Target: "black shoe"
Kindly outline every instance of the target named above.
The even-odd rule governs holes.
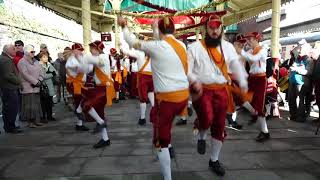
[[[197,149],[198,153],[202,155],[205,154],[206,150],[206,141],[204,140],[200,140],[202,139],[198,140],[197,145]]]
[[[250,120],[249,119],[248,125],[250,126],[256,123],[257,121],[258,120],[254,118]]]
[[[239,124],[235,121],[234,121],[229,125],[232,127],[239,130],[242,129],[243,126]]]
[[[188,112],[188,116],[191,117],[193,114],[193,109],[190,107],[187,108]]]
[[[145,125],[146,123],[146,119],[139,119],[138,124],[141,125]]]
[[[53,117],[51,117],[47,119],[49,120],[47,121],[55,121],[57,120]]]
[[[96,134],[100,132],[101,130],[101,129],[98,123],[97,123],[94,129],[93,128],[92,134]]]
[[[114,102],[115,103],[119,103],[119,99],[115,99]]]
[[[93,148],[97,149],[100,148],[107,146],[111,145],[110,144],[110,140],[109,139],[106,141],[102,139],[98,142],[98,143],[93,146]]]
[[[44,124],[47,124],[48,122],[49,121],[45,118],[40,118],[40,122]]]
[[[175,152],[173,147],[169,147],[171,148],[168,148],[171,160],[172,159],[176,158],[175,157]]]
[[[82,114],[84,113],[79,113],[76,111],[74,111],[74,113],[77,117],[78,119],[84,121],[85,119],[84,115]]]
[[[18,134],[23,132],[23,131],[19,129],[12,129],[4,132],[7,132],[5,133]]]
[[[180,119],[176,124],[177,126],[186,125],[187,124],[187,120]]]
[[[255,140],[258,142],[264,142],[270,139],[270,135],[271,134],[267,133],[260,132],[258,136],[257,136]]]
[[[81,125],[83,126],[76,125],[75,129],[78,131],[89,131],[89,128],[85,127],[87,126]]]
[[[211,160],[210,158],[209,165],[210,169],[219,176],[224,176],[225,174],[225,170],[221,163],[218,161],[214,161],[216,162],[211,161]]]

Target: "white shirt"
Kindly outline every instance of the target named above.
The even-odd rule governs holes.
[[[65,66],[69,74],[74,78],[80,73],[81,73],[81,70],[80,70],[82,67],[83,62],[83,58],[82,56],[79,60],[73,55],[71,55],[68,59]],[[86,76],[84,75],[82,80],[83,80],[84,83],[86,80]],[[66,76],[68,77],[68,73]]]
[[[139,70],[139,69],[137,61],[133,62],[131,64],[131,72],[138,72]]]
[[[137,59],[138,70],[139,72],[145,63],[146,61],[146,56],[144,52],[139,50],[136,50],[132,48],[131,50],[123,49],[123,52],[128,55]],[[149,61],[149,62],[146,67],[145,67],[143,71],[150,72],[152,72],[151,67],[151,61]]]
[[[187,76],[185,73],[182,62],[177,54],[170,44],[163,40],[157,40],[153,41],[140,41],[141,45],[141,50],[150,55],[151,59],[151,67],[153,74],[153,83],[154,81],[155,92],[172,92],[180,90],[184,90],[189,88],[189,84]],[[126,26],[123,30],[124,38],[131,47],[138,41],[134,35],[130,32]],[[181,45],[185,48],[185,45],[181,42],[177,40]]]
[[[105,75],[107,75],[111,80],[111,71],[110,67],[109,56],[105,54],[101,54],[98,56],[85,56],[84,58],[87,63],[92,65],[96,66],[102,70]],[[99,78],[97,76],[95,71],[94,75],[94,79],[96,84],[100,84],[101,82]],[[90,69],[87,73],[91,72]]]
[[[242,50],[241,55],[248,61],[250,65],[250,69],[249,73],[251,74],[255,74],[264,73],[266,72],[266,64],[268,53],[266,49],[264,48],[263,48],[255,55],[252,54],[253,50],[246,51]]]
[[[207,51],[202,44],[201,41],[197,41],[189,46],[188,51],[189,68],[189,72],[188,76],[191,81],[195,81],[197,80],[204,84],[222,84],[227,83],[227,79],[224,76],[219,68],[211,59]],[[241,85],[246,86],[247,84],[247,75],[243,68],[240,67],[242,66],[239,62],[239,57],[235,49],[232,44],[224,40],[221,40],[221,44],[225,61],[227,65],[228,71],[233,73]],[[216,48],[221,51],[220,45]]]

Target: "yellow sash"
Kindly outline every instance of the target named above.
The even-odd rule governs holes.
[[[107,105],[110,106],[112,105],[112,101],[116,96],[115,90],[114,88],[113,81],[104,73],[103,72],[100,68],[96,67],[95,68],[95,72],[98,79],[99,79],[101,83],[100,85],[106,86],[106,91]],[[110,85],[108,86],[107,87],[107,83],[108,81]]]
[[[68,74],[66,82],[68,83],[72,83],[73,84],[74,94],[77,95],[81,95],[81,89],[83,85],[83,81],[82,81],[84,74],[82,73],[77,74],[77,76],[75,78],[72,76],[71,75],[67,69],[66,72],[67,76]]]
[[[188,71],[188,62],[187,53],[184,47],[177,41],[173,38],[168,36],[163,39],[174,49],[176,53],[179,57],[183,66],[185,73],[186,75]]]

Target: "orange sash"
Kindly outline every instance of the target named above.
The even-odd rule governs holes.
[[[150,58],[148,55],[144,64],[140,70],[139,69],[139,73],[148,75],[152,75],[152,73],[150,72],[144,71],[144,70],[149,63],[150,62]]]
[[[106,86],[106,91],[107,105],[110,106],[112,105],[112,101],[116,96],[115,90],[114,88],[113,81],[104,73],[103,72],[100,68],[96,67],[95,68],[95,72],[98,79],[99,79],[101,83],[100,85]],[[108,87],[107,83],[108,81],[110,85]]]
[[[147,66],[150,61],[150,57],[148,55],[147,58],[144,64],[137,74],[137,80],[136,87],[139,88],[140,84],[140,79],[142,75],[152,75],[152,73],[150,72],[144,71],[145,67]]]
[[[168,36],[163,39],[174,49],[176,53],[179,57],[183,66],[183,67],[186,75],[188,72],[188,62],[187,53],[185,49],[178,41],[171,37]]]
[[[76,95],[81,95],[81,89],[83,85],[83,81],[82,81],[84,74],[82,73],[77,74],[77,76],[75,78],[72,76],[71,75],[67,69],[66,72],[67,76],[68,74],[66,82],[68,83],[72,83],[73,85],[74,92],[72,92]]]
[[[228,84],[216,84],[204,85],[204,88],[213,89],[211,90],[226,88],[228,97],[228,106],[227,111],[230,112],[234,112],[234,106],[233,97],[231,93],[231,87],[229,83],[231,82],[231,80],[228,74],[227,64],[225,62],[225,58],[224,60],[223,54],[220,53],[217,48],[208,48],[206,45],[204,40],[201,41],[201,42],[203,46],[207,51],[210,58],[220,70],[223,75],[228,82]]]
[[[160,102],[163,101],[177,103],[181,102],[188,99],[189,97],[189,89],[184,89],[186,90],[182,90],[171,92],[165,92],[155,93],[155,95],[156,99]]]

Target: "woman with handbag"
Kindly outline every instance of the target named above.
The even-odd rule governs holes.
[[[41,81],[43,81],[44,73],[42,68],[38,61],[34,59],[35,50],[34,52],[34,46],[30,45],[24,46],[24,56],[19,62],[17,66],[20,73],[22,77],[22,88],[21,92],[22,96],[21,111],[21,115],[22,119],[28,120],[28,127],[33,128],[38,126],[42,126],[43,124],[39,122],[41,116],[40,93],[40,89]]]
[[[42,115],[41,122],[44,123],[48,123],[48,121],[55,121],[55,118],[52,117],[53,97],[55,95],[55,91],[53,81],[55,77],[57,74],[57,72],[53,66],[48,61],[49,57],[48,53],[44,52],[39,53],[40,63],[41,64],[44,72],[44,79],[40,87],[40,95],[41,99]]]

